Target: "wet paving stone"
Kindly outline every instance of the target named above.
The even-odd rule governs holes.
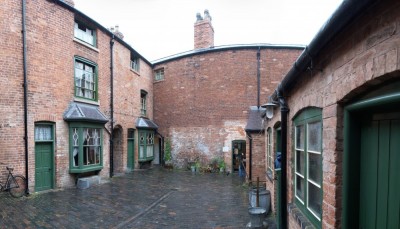
[[[35,194],[18,199],[12,198],[6,193],[0,193],[0,228],[150,228],[245,228],[249,221],[248,208],[248,193],[246,187],[236,174],[193,174],[189,171],[169,170],[157,167],[148,170],[135,172],[112,178],[109,182],[83,190],[75,189],[68,189],[51,192]]]

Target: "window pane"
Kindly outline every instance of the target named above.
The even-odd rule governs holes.
[[[308,149],[312,151],[314,151],[321,152],[321,142],[322,134],[321,127],[321,123],[319,120],[318,122],[310,123],[308,125]]]
[[[322,178],[322,159],[321,154],[308,153],[308,163],[309,179],[318,184],[321,184]]]
[[[305,153],[301,151],[296,151],[296,172],[302,174],[304,176],[305,172],[304,174],[305,168],[305,161],[304,156],[305,158]]]
[[[310,210],[314,213],[320,218],[321,218],[322,207],[321,202],[322,204],[322,200],[321,189],[311,183],[308,183],[308,206]]]
[[[298,125],[300,126],[296,126],[296,149],[304,149],[304,125]]]
[[[52,140],[52,128],[51,126],[39,125],[40,126],[35,126],[35,140],[37,141],[41,141]]]
[[[139,148],[139,158],[144,158],[144,147],[142,144]]]
[[[297,175],[296,176],[296,196],[299,198],[303,201],[304,201],[304,194],[305,188],[304,179],[301,177]]]
[[[153,145],[149,145],[148,147],[147,145],[147,149],[146,153],[147,155],[145,156],[149,157],[153,157]]]

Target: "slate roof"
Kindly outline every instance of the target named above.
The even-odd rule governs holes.
[[[104,124],[108,122],[108,118],[100,111],[98,106],[94,105],[80,103],[76,102],[72,102],[65,113],[64,114],[64,120],[67,121],[86,121],[91,122],[104,123]]]
[[[264,128],[262,114],[265,113],[266,109],[264,108],[257,108],[257,106],[251,106],[249,112],[248,120],[245,129],[245,131],[254,132],[263,132],[264,130]]]
[[[141,117],[137,119],[136,123],[136,127],[140,129],[154,129],[152,130],[158,129],[158,125],[154,123],[154,122],[149,119],[142,117]]]

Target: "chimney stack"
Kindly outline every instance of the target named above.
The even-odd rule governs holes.
[[[211,17],[207,8],[204,12],[204,19],[199,12],[196,15],[196,21],[194,25],[194,49],[207,48],[213,47],[214,45],[214,30],[211,23],[212,18]]]

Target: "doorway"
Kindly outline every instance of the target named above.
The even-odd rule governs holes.
[[[355,103],[346,106],[344,112],[344,135],[343,178],[343,228],[400,228],[400,198],[397,193],[400,193],[400,170],[397,168],[400,163],[400,94],[398,90],[400,83],[390,85],[372,92],[365,98]],[[391,92],[390,87],[395,88],[395,90]]]
[[[134,169],[134,167],[135,159],[134,161],[135,153],[135,149],[134,138],[135,130],[133,129],[128,129],[127,138],[127,168],[131,171],[135,170]]]
[[[246,141],[244,140],[236,140],[232,141],[232,171],[235,172],[239,171],[239,167],[241,162],[242,161],[243,164],[241,165],[244,167],[244,171],[245,171],[246,165]],[[241,160],[240,161],[240,154],[241,156],[243,160]]]
[[[52,124],[35,124],[35,191],[42,191],[52,189],[54,188],[54,129]]]
[[[114,165],[114,169],[115,173],[123,173],[123,147],[122,134],[122,130],[121,126],[116,126],[113,131],[113,149],[114,153],[113,154],[114,159],[113,161]]]

